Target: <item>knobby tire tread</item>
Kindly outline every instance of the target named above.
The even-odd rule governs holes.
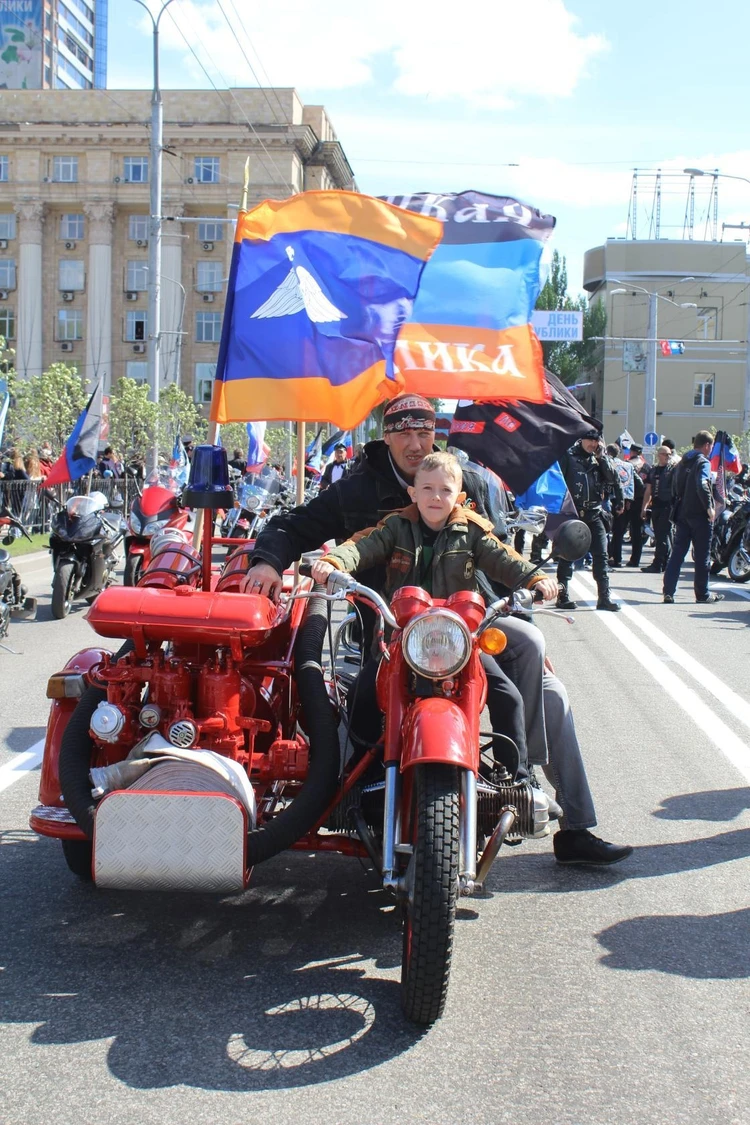
[[[452,952],[457,893],[459,841],[459,800],[457,770],[451,767],[430,765],[417,768],[415,808],[416,826],[413,843],[414,879],[413,904],[405,908],[401,990],[402,1008],[408,1020],[425,1025],[431,1024],[442,1015],[447,994]],[[409,949],[409,925],[411,925],[411,949]]]

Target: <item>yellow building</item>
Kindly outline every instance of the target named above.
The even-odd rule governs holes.
[[[149,341],[147,310],[149,213],[150,91],[4,91],[0,128],[0,332],[16,350],[16,367],[22,375],[35,375],[57,360],[74,364],[89,380],[103,376],[107,388],[122,374],[146,381]],[[304,189],[354,188],[353,175],[323,106],[304,106],[293,89],[232,89],[221,91],[164,91],[163,217],[161,311],[161,383],[177,382],[199,402],[208,402],[217,355],[237,207],[241,196],[245,161],[250,156],[250,205],[268,197],[282,198]]]
[[[649,330],[649,293],[659,292],[656,301],[655,432],[674,439],[678,446],[687,446],[697,430],[713,426],[737,434],[741,433],[746,384],[748,321],[748,260],[745,242],[610,239],[603,245],[589,250],[584,257],[584,286],[593,302],[601,299],[606,303],[607,327],[602,374],[591,394],[596,413],[604,422],[606,440],[612,441],[626,428],[638,442],[644,439],[647,357]],[[685,345],[668,356],[662,353],[661,340]]]

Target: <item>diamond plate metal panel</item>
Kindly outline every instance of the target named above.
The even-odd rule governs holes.
[[[219,793],[156,792],[125,790],[111,793],[102,799],[96,811],[94,841],[94,878],[97,885],[108,888],[142,890],[179,890],[225,893],[244,889],[246,881],[246,854],[247,814],[235,798]]]

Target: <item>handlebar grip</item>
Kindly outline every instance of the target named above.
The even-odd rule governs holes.
[[[304,577],[311,577],[312,568],[312,564],[306,563],[299,563],[299,574]]]
[[[536,587],[533,591],[533,602],[543,602],[544,598],[542,594]]]

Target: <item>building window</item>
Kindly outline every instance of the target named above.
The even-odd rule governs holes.
[[[714,307],[698,307],[696,314],[698,321],[698,331],[697,338],[714,340],[718,338],[718,308]]]
[[[147,340],[147,312],[144,310],[129,310],[126,315],[126,341],[131,342],[141,342]]]
[[[44,24],[45,30],[50,30],[52,21],[51,12],[46,10],[44,18]]]
[[[5,308],[0,308],[0,337],[3,337],[6,341],[15,339],[15,314],[13,309]]]
[[[198,224],[198,240],[201,242],[215,242],[223,240],[224,236],[224,223],[216,221],[206,221]]]
[[[127,377],[134,380],[139,383],[147,383],[148,379],[148,365],[146,362],[134,361],[127,361],[126,368]]]
[[[147,242],[149,234],[149,217],[145,215],[130,215],[128,223],[128,239],[140,242]]]
[[[695,374],[694,406],[699,407],[714,407],[714,398],[715,376],[712,374]]]
[[[144,183],[148,182],[149,176],[149,161],[147,157],[124,157],[124,176],[125,182],[140,183]]]
[[[223,263],[220,261],[199,261],[197,264],[197,271],[196,275],[197,281],[196,287],[199,292],[221,292],[223,285]]]
[[[84,288],[84,261],[61,259],[59,262],[59,282],[58,289],[65,291],[82,291]]]
[[[220,341],[221,329],[221,313],[215,312],[198,312],[196,315],[196,342],[214,343]]]
[[[195,157],[194,162],[194,179],[199,183],[218,183],[220,162],[218,157]]]
[[[2,212],[0,215],[0,239],[10,240],[16,238],[16,216],[14,212]]]
[[[93,25],[95,21],[94,13],[91,7],[85,3],[85,0],[70,0],[70,5],[75,8]]]
[[[16,264],[15,260],[9,259],[0,259],[0,289],[5,290],[16,289]]]
[[[52,76],[51,69],[49,66],[45,66],[44,71],[44,80],[46,88],[51,88]]]
[[[52,55],[52,45],[50,40],[45,40],[44,47],[45,56],[51,59]]]
[[[202,362],[195,365],[195,393],[194,397],[196,402],[204,404],[210,404],[212,396],[213,383],[217,364]]]
[[[0,182],[8,182],[9,174],[9,157],[6,155],[0,155]]]
[[[84,238],[84,214],[62,214],[60,221],[60,239],[65,240],[79,240]]]
[[[58,316],[57,340],[79,340],[83,338],[82,330],[83,326],[83,312],[79,309],[58,309]]]
[[[53,181],[58,182],[78,182],[78,157],[70,156],[55,156],[53,159]]]
[[[58,15],[63,17],[66,22],[79,38],[90,47],[94,47],[94,37],[84,24],[79,20],[61,0],[58,0]]]
[[[148,287],[148,264],[144,261],[128,261],[126,275],[126,291],[146,291]]]

